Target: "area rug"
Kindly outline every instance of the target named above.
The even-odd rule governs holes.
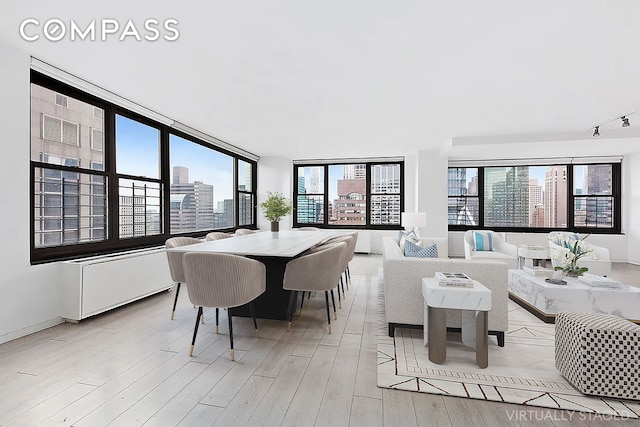
[[[395,337],[391,338],[387,333],[387,325],[384,315],[384,289],[379,285],[379,324],[377,342],[377,386],[386,388],[461,397],[531,406],[601,414],[624,418],[640,418],[640,403],[634,401],[593,397],[586,396],[571,386],[555,368],[554,339],[555,325],[542,322],[513,302],[509,300],[509,330],[506,334],[504,347],[499,347],[494,337],[489,338],[489,367],[481,370],[475,363],[475,350],[463,345],[459,333],[449,333],[447,339],[447,356],[444,364],[438,365],[429,361],[427,348],[423,345],[423,331],[419,329],[396,328]]]

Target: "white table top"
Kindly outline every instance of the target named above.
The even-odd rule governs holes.
[[[518,255],[524,258],[546,259],[550,259],[550,252],[549,248],[539,247],[519,247],[517,251]]]
[[[440,308],[487,311],[491,310],[491,291],[476,280],[473,281],[474,288],[451,287],[440,286],[434,278],[422,278],[422,292],[426,303],[429,307]]]
[[[209,252],[226,253],[238,255],[268,256],[277,257],[294,257],[307,250],[327,240],[340,234],[333,231],[307,231],[283,230],[278,232],[263,231],[245,235],[240,235],[229,238],[178,247],[167,250],[174,252]]]

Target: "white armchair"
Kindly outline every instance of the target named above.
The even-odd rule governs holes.
[[[603,276],[608,276],[611,272],[611,262],[609,249],[604,247],[598,246],[585,242],[592,251],[577,261],[577,265],[580,267],[584,267],[588,268],[588,273]],[[552,260],[552,266],[555,268],[560,262],[553,258],[555,251],[562,247],[559,245],[563,239],[580,238],[580,236],[570,233],[554,231],[549,233],[549,247]]]
[[[465,232],[464,238],[465,258],[473,260],[496,260],[506,262],[509,269],[518,269],[518,261],[517,248],[515,245],[507,243],[499,234],[489,230],[469,230]],[[492,237],[492,246],[491,250],[477,250],[473,235],[474,231],[486,233],[491,233]]]

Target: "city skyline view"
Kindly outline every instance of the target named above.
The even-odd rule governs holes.
[[[613,219],[613,207],[611,169],[609,165],[572,165],[573,182],[567,182],[567,165],[546,166],[484,167],[483,212],[479,212],[480,206],[478,175],[478,168],[449,168],[449,207],[448,220],[449,224],[464,225],[477,225],[481,214],[486,227],[539,227],[563,228],[567,227],[568,210],[568,197],[573,198],[574,222],[576,226],[593,227],[610,227]]]

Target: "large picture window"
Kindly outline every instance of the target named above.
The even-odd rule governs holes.
[[[621,228],[620,211],[620,185],[621,163],[584,164],[572,163],[567,164],[472,167],[449,167],[448,172],[448,212],[449,230],[461,230],[472,228],[489,228],[499,230],[535,231],[546,232],[552,230],[571,230],[581,232],[602,232],[619,233]]]
[[[294,180],[296,184],[294,193],[295,215],[294,226],[315,226],[345,228],[400,228],[400,214],[403,210],[403,161],[385,162],[362,162],[294,165]]]
[[[245,157],[128,110],[32,71],[31,86],[32,263],[36,263],[162,245],[170,236],[179,235],[202,237],[211,230],[232,230],[238,226],[256,228],[256,162]]]

